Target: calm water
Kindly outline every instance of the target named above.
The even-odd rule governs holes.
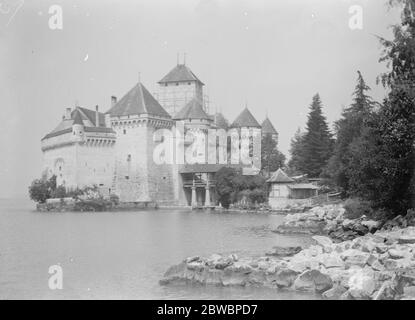
[[[283,216],[240,213],[224,213],[193,212],[185,210],[166,210],[111,213],[38,213],[33,210],[34,204],[26,200],[0,200],[0,299],[104,299],[254,299],[309,299],[315,296],[267,289],[174,286],[170,287],[159,286],[158,282],[168,267],[192,255],[209,255],[213,253],[229,253],[234,252],[240,255],[263,253],[274,245],[308,245],[310,240],[306,237],[278,235],[271,232],[271,228],[281,223]],[[63,270],[63,290],[49,290],[48,285],[48,267],[59,263]]]

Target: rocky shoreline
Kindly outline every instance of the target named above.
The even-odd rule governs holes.
[[[168,269],[160,283],[164,285],[178,282],[182,283],[225,286],[250,286],[318,293],[327,299],[374,299],[415,299],[415,227],[409,226],[403,228],[397,224],[390,230],[377,230],[380,226],[378,222],[362,218],[351,220],[343,218],[344,210],[341,205],[317,207],[302,214],[287,215],[285,222],[277,232],[297,232],[302,229],[303,233],[323,233],[334,235],[333,238],[320,235],[313,235],[315,244],[307,248],[295,247],[282,248],[277,246],[260,257],[239,257],[233,254],[228,256],[214,254],[209,257],[191,257]]]

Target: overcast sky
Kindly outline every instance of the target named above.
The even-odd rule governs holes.
[[[175,66],[178,52],[187,54],[186,63],[206,85],[205,90],[211,99],[211,108],[218,107],[231,122],[246,104],[260,123],[267,113],[280,135],[279,149],[288,155],[290,140],[298,127],[304,127],[309,105],[314,94],[319,92],[324,105],[324,112],[331,125],[339,117],[342,107],[351,103],[351,96],[359,69],[372,89],[372,97],[381,101],[385,94],[384,89],[376,84],[376,77],[387,68],[378,62],[381,48],[375,35],[392,38],[389,26],[398,21],[398,13],[387,9],[385,0],[292,0],[268,1],[214,0],[146,1],[84,0],[80,1],[8,0],[10,7],[0,7],[0,83],[1,115],[0,138],[0,197],[24,195],[31,180],[40,176],[42,165],[40,139],[58,124],[67,106],[73,107],[77,100],[82,106],[93,108],[97,103],[104,112],[109,108],[111,95],[122,96],[137,82],[140,72],[142,82],[152,93],[157,90],[156,82]],[[54,4],[61,5],[63,12],[63,30],[49,29],[49,7]],[[363,30],[352,30],[349,26],[351,5],[360,5],[363,9]]]

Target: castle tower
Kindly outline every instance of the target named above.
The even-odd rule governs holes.
[[[278,143],[278,133],[271,122],[268,117],[266,117],[261,126],[262,130],[262,136],[269,135],[271,135],[275,142]]]
[[[102,195],[107,196],[111,195],[111,185],[114,168],[114,158],[115,132],[110,128],[105,126],[104,119],[104,114],[99,112],[97,106],[95,111],[78,106],[73,110],[68,107],[62,120],[55,129],[44,137],[41,142],[43,155],[44,171],[48,177],[55,175],[57,179],[57,185],[64,186],[69,190],[94,185],[98,186]]]
[[[174,193],[171,187],[173,183],[172,166],[167,164],[156,164],[153,158],[154,149],[157,143],[154,139],[154,132],[159,129],[170,129],[173,123],[170,116],[144,86],[140,81],[117,102],[113,105],[107,113],[107,120],[116,133],[117,140],[115,152],[116,160],[114,178],[114,190],[122,202],[139,202],[156,201],[160,203],[174,201]]]
[[[236,135],[240,140],[239,144],[240,152],[240,162],[244,165],[243,170],[243,174],[257,174],[258,172],[248,170],[253,167],[256,170],[260,170],[261,144],[261,126],[254,117],[247,107],[245,108],[238,116],[230,126],[232,139]],[[244,153],[247,153],[249,158],[251,159],[251,163],[247,164],[244,158]],[[236,153],[234,147],[238,148],[232,140],[232,156],[233,158]],[[246,152],[242,150],[247,148]],[[231,158],[231,161],[236,161],[233,159]]]
[[[158,95],[157,93],[158,100],[163,107],[171,116],[175,116],[177,112],[183,108],[188,102],[195,98],[202,102],[203,109],[207,112],[208,111],[203,101],[203,87],[204,85],[190,69],[184,64],[178,64],[169,73],[158,82],[159,86]]]

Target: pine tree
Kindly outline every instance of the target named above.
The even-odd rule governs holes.
[[[305,134],[302,132],[300,128],[298,128],[294,136],[291,140],[290,149],[289,151],[291,156],[288,164],[289,172],[292,174],[297,174],[301,173],[300,170],[303,166],[303,154],[304,146],[303,146]]]
[[[353,157],[353,154],[350,148],[351,144],[358,138],[361,136],[365,121],[373,109],[374,103],[370,97],[365,93],[371,89],[366,84],[359,70],[358,75],[357,84],[353,94],[353,102],[350,107],[344,109],[340,120],[335,122],[336,138],[333,154],[329,161],[326,172],[336,184],[338,186],[347,194],[349,189],[350,163]]]
[[[403,7],[401,24],[394,27],[394,40],[381,39],[384,49],[381,61],[386,61],[391,68],[390,72],[381,75],[382,84],[391,89],[389,95],[378,112],[374,112],[367,124],[362,136],[353,146],[354,156],[351,168],[351,174],[350,185],[351,191],[362,197],[372,201],[375,206],[388,208],[396,214],[405,214],[407,209],[414,206],[415,194],[414,190],[415,170],[415,46],[415,0],[391,0],[390,4],[402,3]]]
[[[331,133],[330,133],[326,119],[322,112],[322,105],[319,94],[316,94],[313,99],[308,117],[306,132],[303,143],[303,151],[301,151],[300,167],[299,170],[303,173],[308,174],[309,177],[319,177],[322,173],[332,153],[333,145],[333,141]]]
[[[285,163],[285,156],[278,150],[276,141],[271,134],[267,134],[262,137],[261,146],[261,159],[262,171],[264,175],[268,177],[270,173],[275,171],[279,168],[284,167]]]

